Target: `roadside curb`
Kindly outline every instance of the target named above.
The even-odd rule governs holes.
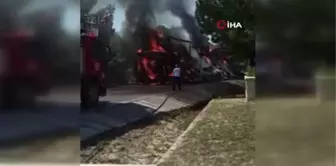
[[[155,166],[157,166],[161,164],[165,161],[172,155],[173,151],[177,149],[184,139],[187,133],[192,130],[195,126],[197,122],[201,121],[205,116],[207,112],[207,111],[214,102],[214,100],[211,100],[202,110],[196,117],[189,125],[187,129],[179,136],[173,144],[159,160],[154,162],[155,164]]]

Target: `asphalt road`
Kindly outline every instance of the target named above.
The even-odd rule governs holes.
[[[0,163],[6,163],[8,162],[13,163],[47,163],[79,163],[79,133],[78,128],[79,124],[78,120],[79,110],[79,88],[72,87],[70,88],[54,88],[48,95],[39,97],[36,107],[32,109],[23,109],[12,111],[4,111],[0,112]],[[57,132],[62,132],[61,136],[55,133]]]
[[[6,138],[19,137],[30,132],[40,132],[40,129],[43,129],[43,133],[51,128],[59,128],[62,130],[70,130],[77,131],[72,134],[65,136],[40,139],[36,139],[32,141],[24,141],[15,146],[4,149],[5,148],[0,148],[0,162],[53,162],[60,163],[79,162],[80,139],[78,130],[80,125],[79,98],[79,87],[64,87],[60,88],[54,88],[49,95],[40,97],[41,103],[35,112],[24,111],[13,113],[0,114],[0,136],[4,141]],[[131,102],[135,100],[145,100],[155,98],[171,92],[171,88],[169,85],[165,86],[155,86],[133,85],[129,86],[124,86],[109,88],[107,96],[100,100],[110,102],[112,107],[107,107],[112,109],[118,107],[123,104]],[[199,85],[185,85],[189,87]]]
[[[15,138],[21,140],[11,146],[7,147],[0,147],[0,162],[29,162],[33,163],[40,162],[65,163],[78,163],[79,161],[80,143],[79,132],[72,132],[72,134],[67,135],[44,138],[39,137],[29,141],[22,137],[26,134],[44,132],[58,127],[62,130],[73,129],[79,129],[79,122],[78,120],[80,115],[79,108],[79,87],[63,87],[61,88],[54,88],[48,95],[39,97],[38,105],[33,111],[29,110],[20,110],[10,113],[4,113],[0,114],[0,128],[2,132],[0,134],[1,142],[5,145],[8,139]],[[165,88],[129,86],[124,86],[109,89],[107,96],[101,99],[103,101],[108,101],[117,105],[119,103],[125,103],[136,99],[140,99],[150,95],[162,93]],[[40,136],[44,134],[36,134]]]

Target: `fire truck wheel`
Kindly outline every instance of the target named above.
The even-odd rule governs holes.
[[[83,108],[88,108],[93,107],[97,105],[99,101],[99,90],[98,86],[97,86],[93,84],[88,85],[90,86],[85,87],[81,93],[81,104]]]
[[[32,88],[31,88],[27,86],[18,86],[20,87],[16,87],[14,91],[15,94],[14,94],[16,97],[16,101],[17,103],[23,105],[21,106],[26,106],[28,107],[33,105],[35,101],[35,98]]]
[[[7,108],[15,108],[30,107],[34,105],[35,101],[35,96],[31,88],[28,86],[16,85],[18,86],[12,85],[7,85],[2,94],[2,107]]]
[[[93,102],[91,103],[95,105],[98,104],[99,96],[99,90],[98,86],[92,86],[88,89],[88,93],[89,101]]]

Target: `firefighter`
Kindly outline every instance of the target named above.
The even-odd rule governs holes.
[[[181,91],[182,91],[182,87],[181,86],[182,82],[181,77],[181,67],[180,69],[179,65],[176,64],[174,69],[173,70],[172,75],[173,73],[172,77],[173,75],[172,80],[173,78],[172,83],[172,90],[175,91],[176,89],[176,85],[178,86],[178,90]]]
[[[231,78],[235,76],[234,74],[230,69],[229,62],[227,61],[231,61],[230,60],[229,56],[228,58],[223,59],[222,68],[225,73],[225,74],[227,78]]]

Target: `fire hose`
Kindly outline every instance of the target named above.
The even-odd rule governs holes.
[[[95,146],[90,154],[91,155],[89,155],[84,159],[84,163],[90,163],[91,160],[101,152],[103,151],[105,145],[109,143],[108,141],[103,140],[101,141]],[[154,115],[158,114],[157,113],[167,101],[170,97],[174,95],[177,92],[171,92],[173,93],[169,93],[157,108],[151,111],[152,114]]]

